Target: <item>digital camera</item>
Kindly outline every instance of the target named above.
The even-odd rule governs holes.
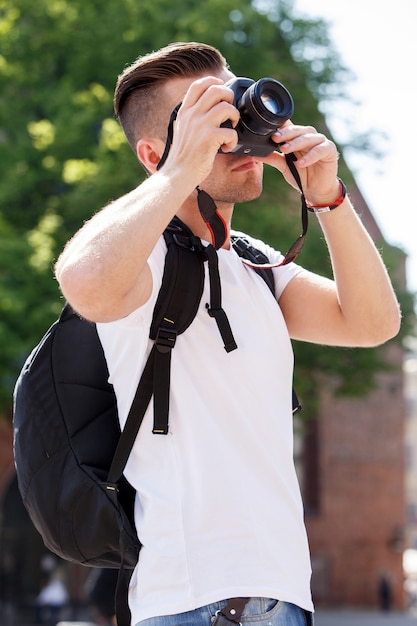
[[[238,77],[230,80],[226,84],[234,93],[234,106],[240,111],[240,119],[235,129],[238,134],[238,143],[234,149],[226,154],[241,154],[253,156],[267,156],[277,149],[277,144],[271,139],[271,135],[285,123],[293,115],[294,105],[292,97],[287,89],[277,80],[270,78],[262,78],[256,82],[250,78]],[[221,125],[231,127],[230,121]]]

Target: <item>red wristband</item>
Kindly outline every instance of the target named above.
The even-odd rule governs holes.
[[[347,191],[345,185],[342,180],[338,178],[340,190],[339,195],[335,201],[330,205],[309,205],[307,202],[307,207],[309,211],[316,213],[327,212],[332,210],[336,208],[342,204],[346,196]]]

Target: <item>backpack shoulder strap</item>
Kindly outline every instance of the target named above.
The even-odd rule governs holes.
[[[262,265],[270,263],[268,257],[250,243],[249,239],[241,235],[232,235],[231,238],[232,245],[234,249],[240,257],[245,259],[257,265],[252,269],[261,276],[275,297],[275,284],[273,272],[271,267],[262,268]]]
[[[195,318],[202,296],[204,285],[204,248],[199,238],[195,237],[189,230],[178,218],[174,218],[163,234],[167,245],[167,251],[161,288],[155,306],[150,331],[150,338],[154,340],[153,353],[153,389],[154,417],[153,434],[168,434],[168,425],[171,355],[176,342],[177,336],[185,331]]]
[[[154,415],[153,434],[168,434],[169,399],[171,354],[176,342],[177,336],[185,331],[195,318],[204,288],[204,247],[201,242],[178,218],[174,218],[164,232],[164,236],[167,247],[162,283],[154,309],[149,336],[154,342],[143,372],[115,453],[108,477],[108,483],[116,483],[122,474],[152,395],[154,399]]]
[[[154,309],[150,332],[150,338],[162,346],[166,343],[168,347],[175,344],[175,337],[187,329],[196,316],[204,288],[204,247],[201,242],[178,218],[174,218],[164,232],[164,237],[167,247],[162,283]]]

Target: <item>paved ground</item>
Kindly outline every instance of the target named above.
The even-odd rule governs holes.
[[[332,611],[322,611],[316,611],[315,618],[315,626],[417,626],[417,615],[413,614],[388,612],[390,613],[374,612]]]

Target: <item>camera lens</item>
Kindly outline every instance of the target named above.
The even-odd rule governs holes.
[[[243,94],[238,106],[241,116],[241,121],[252,133],[263,135],[269,134],[276,129],[280,127],[292,116],[294,109],[293,99],[287,89],[279,82],[271,78],[263,78],[250,86]]]
[[[260,98],[263,104],[267,110],[274,114],[278,114],[279,112],[279,106],[275,99],[269,95],[267,94],[261,94]]]

